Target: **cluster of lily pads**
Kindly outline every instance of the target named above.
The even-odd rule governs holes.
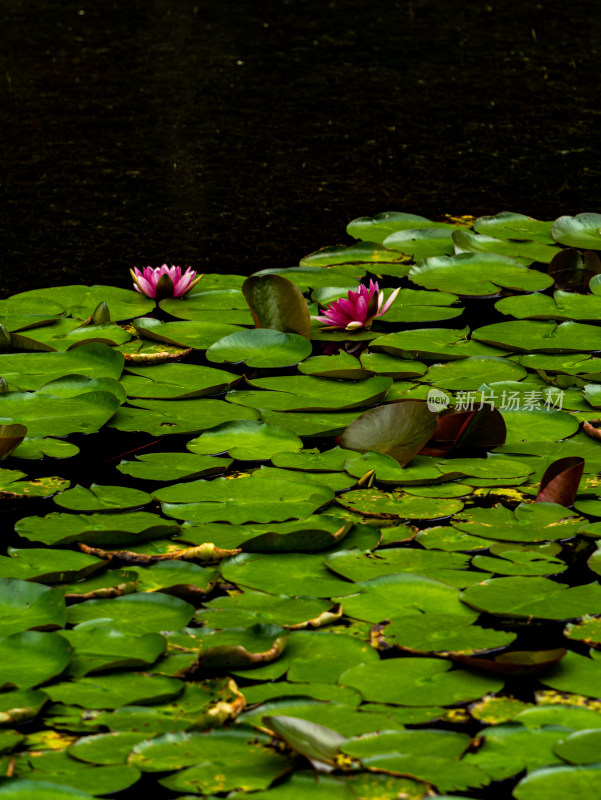
[[[203,275],[185,296],[156,300],[140,291],[81,285],[21,292],[0,302],[0,502],[18,517],[12,542],[0,562],[0,799],[85,800],[118,792],[155,777],[155,796],[290,800],[308,796],[333,800],[482,796],[501,787],[518,800],[601,799],[601,549],[601,430],[601,214],[586,214],[545,222],[507,211],[495,216],[434,222],[412,214],[390,213],[351,221],[347,231],[358,243],[319,250],[294,267],[244,275]],[[100,436],[126,441],[134,433],[146,445],[115,464],[112,484],[72,485],[66,475]],[[385,287],[362,325],[331,327],[331,307],[367,278]],[[176,292],[161,272],[163,292]]]

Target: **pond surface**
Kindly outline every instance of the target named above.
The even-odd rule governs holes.
[[[507,208],[543,219],[600,209],[601,163],[597,152],[601,19],[583,2],[465,4],[451,13],[443,2],[292,1],[222,4],[161,0],[101,3],[7,0],[0,10],[0,50],[3,54],[5,201],[0,230],[5,252],[0,270],[0,298],[28,289],[93,283],[130,288],[129,267],[179,262],[209,274],[247,275],[262,268],[291,266],[319,247],[352,241],[343,231],[350,219],[391,209],[444,220],[448,214],[490,215]],[[182,693],[182,676],[197,656],[200,632],[219,631],[219,614],[229,620],[215,641],[269,651],[288,628],[229,634],[226,628],[260,618],[284,626],[322,617],[329,627],[291,631],[289,681],[271,684],[289,668],[288,658],[234,673],[251,706],[316,678],[301,709],[285,699],[244,717],[254,725],[266,713],[305,715],[347,735],[391,728],[394,736],[376,747],[376,757],[409,747],[434,754],[446,730],[451,761],[478,731],[490,737],[484,751],[475,739],[463,773],[445,762],[442,778],[423,762],[418,776],[471,797],[508,796],[528,765],[584,763],[598,747],[599,633],[596,622],[563,625],[586,610],[600,611],[594,580],[599,573],[597,467],[586,468],[580,509],[558,522],[552,510],[533,523],[513,514],[520,500],[530,507],[545,464],[556,456],[582,454],[595,463],[594,443],[573,425],[598,413],[577,384],[559,430],[539,429],[557,447],[496,454],[515,471],[500,491],[490,473],[481,474],[482,451],[448,493],[428,484],[391,496],[396,484],[354,485],[368,467],[337,464],[333,481],[342,503],[326,505],[318,523],[321,551],[264,553],[259,545],[226,561],[214,587],[215,562],[188,568],[198,594],[159,592],[148,633],[136,627],[150,618],[118,599],[135,596],[148,603],[150,585],[170,589],[175,577],[155,568],[167,551],[204,542],[197,525],[165,515],[164,477],[139,477],[138,455],[192,457],[185,445],[204,428],[179,418],[180,434],[162,437],[149,409],[144,428],[127,422],[145,415],[136,392],[144,376],[124,378],[130,402],[116,427],[68,438],[82,453],[66,460],[9,458],[2,467],[26,471],[25,480],[60,478],[150,494],[101,497],[99,503],[129,516],[128,503],[163,512],[164,538],[140,545],[141,563],[116,562],[87,579],[98,595],[69,598],[70,623],[85,622],[89,602],[106,602],[108,614],[121,607],[123,636],[150,636],[132,647],[140,657],[123,672],[122,650],[100,668],[100,689],[94,689],[77,659],[94,657],[95,637],[120,638],[101,630],[71,638],[77,657],[71,660],[61,634],[37,632],[20,644],[27,670],[44,651],[40,675],[16,675],[17,685],[43,686],[26,696],[29,707],[13,735],[4,728],[2,745],[19,751],[20,776],[39,774],[41,760],[29,771],[26,752],[45,750],[44,730],[73,732],[71,756],[46,754],[48,774],[96,763],[104,778],[68,775],[64,782],[107,794],[129,784],[148,763],[143,749],[119,767],[105,740],[83,741],[99,732],[120,731],[121,761],[136,745],[136,730],[151,717],[152,732],[176,731],[180,744],[147,748],[148,756],[163,772],[146,772],[130,791],[171,799],[199,785],[177,776],[188,730],[201,729],[207,701],[222,700],[233,717],[239,698],[223,678],[205,684],[208,697]],[[79,553],[69,541],[53,549],[40,541],[41,517],[53,511],[70,520],[96,506],[80,493],[64,507],[49,498],[6,499],[3,516],[25,561],[18,575],[37,575],[26,585],[42,596],[44,572],[68,557],[83,572],[107,552]],[[277,779],[269,798],[287,797],[276,785],[281,766],[302,763],[232,728],[210,735],[215,751],[192,754],[216,760],[226,750],[229,787],[237,787],[235,753],[255,789]],[[403,556],[442,592],[428,626],[398,615],[388,627],[377,626],[389,590],[397,613],[407,592],[394,559]],[[384,777],[369,785],[297,769],[289,786],[297,798],[320,792],[330,800],[381,794]],[[306,585],[295,602],[279,609],[228,606],[228,588],[277,590],[283,575]],[[400,328],[473,328],[509,319],[488,300],[459,300],[465,311],[458,320],[436,314]],[[543,669],[543,676],[489,672],[497,645],[502,658],[522,649]],[[361,608],[344,593],[353,582],[386,580],[393,569],[393,585]],[[224,550],[266,532],[251,519],[251,529],[209,522]],[[422,679],[425,668],[437,689],[429,707],[413,706],[402,688]],[[170,638],[168,656],[159,630],[186,625],[195,605],[208,624]],[[94,720],[110,691],[109,709],[149,701],[130,718]],[[367,512],[345,543],[323,548],[339,524]],[[427,785],[393,776],[385,789],[422,797]],[[481,509],[493,520],[509,539],[477,536]],[[473,577],[494,575],[490,583],[512,589],[479,597]],[[335,435],[305,437],[305,448],[333,449]],[[599,350],[594,319],[589,330],[578,357]],[[202,346],[185,363],[199,369],[224,365],[206,359]],[[119,680],[153,664],[152,690],[141,677],[121,686]],[[369,741],[345,747],[349,758],[370,759]],[[213,767],[198,776],[208,792],[221,790]],[[368,380],[387,383],[377,359],[366,361]],[[381,544],[369,512],[374,501],[385,524]],[[486,654],[487,665],[461,662],[459,650]],[[257,466],[243,450],[227,474]],[[556,536],[558,525],[588,527],[577,538]],[[545,784],[518,795],[519,800],[540,800],[549,790]],[[585,585],[590,593],[570,608],[567,594]],[[90,547],[120,545],[102,534],[89,536]],[[116,574],[123,579],[113,599],[101,599]],[[574,794],[572,772],[568,788],[552,779],[559,798]],[[334,597],[341,600],[345,617],[328,619]],[[227,674],[224,665],[204,665],[203,677]],[[255,421],[252,403],[238,405],[240,419]],[[297,542],[275,512],[277,534]],[[508,372],[506,340],[494,352]],[[537,365],[527,367],[537,389],[544,384]],[[9,664],[17,645],[0,637]],[[323,598],[309,599],[319,571]],[[554,709],[553,689],[572,694]],[[393,269],[383,281],[393,286],[404,272]],[[174,537],[182,522],[197,538]],[[0,757],[4,775],[14,769],[9,755]],[[287,438],[305,434],[295,419]],[[260,376],[251,365],[229,372]],[[444,651],[436,637],[453,629]],[[260,412],[273,423],[284,412]],[[53,699],[38,713],[47,687]],[[437,358],[426,348],[424,370]],[[322,486],[312,492],[325,497],[335,489]],[[512,435],[520,438],[520,420],[513,419]],[[345,556],[346,546],[370,554]],[[390,326],[377,322],[376,332],[390,334]],[[507,513],[491,510],[504,499]],[[526,612],[510,603],[525,598]],[[219,459],[198,451],[195,459]],[[288,375],[279,368],[266,379]],[[518,334],[530,343],[530,328]]]
[[[601,19],[584,0],[516,3],[510,0],[460,5],[450,14],[445,2],[286,1],[211,3],[163,0],[95,3],[7,0],[0,10],[0,51],[3,55],[4,203],[0,231],[4,252],[0,292],[79,281],[127,285],[129,266],[180,262],[208,272],[235,271],[247,274],[267,266],[287,266],[319,247],[344,241],[344,226],[352,217],[388,210],[408,210],[441,219],[445,213],[485,214],[514,209],[543,219],[599,208],[601,175],[598,140]]]

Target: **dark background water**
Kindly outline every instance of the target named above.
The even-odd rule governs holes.
[[[106,282],[127,287],[129,267],[168,263],[191,265],[200,270],[250,273],[263,267],[295,265],[300,257],[322,246],[347,241],[345,226],[352,217],[396,209],[430,216],[515,210],[545,218],[601,208],[601,162],[599,158],[601,15],[595,2],[493,0],[459,4],[433,0],[278,0],[215,2],[188,0],[3,0],[0,10],[3,190],[1,294],[52,284]]]

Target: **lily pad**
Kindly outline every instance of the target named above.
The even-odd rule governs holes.
[[[117,468],[120,472],[142,480],[169,481],[185,478],[201,478],[222,473],[231,465],[233,459],[199,455],[190,453],[166,452],[137,455],[135,461],[122,460]]]
[[[93,483],[89,489],[79,485],[71,489],[62,492],[54,498],[54,502],[61,507],[76,511],[113,511],[118,509],[126,511],[147,505],[152,499],[150,495],[137,489],[119,486],[103,486]]]
[[[549,796],[553,796],[554,800],[571,800],[577,792],[580,796],[586,796],[587,800],[599,800],[601,796],[601,766],[597,765],[586,766],[555,766],[545,767],[534,771],[521,780],[515,788],[513,793],[517,800],[546,800]]]
[[[295,518],[300,519],[313,513],[320,507],[329,503],[334,497],[333,491],[325,487],[292,478],[288,481],[275,481],[258,473],[244,475],[236,479],[218,478],[211,481],[195,481],[176,485],[157,490],[153,495],[163,503],[163,512],[177,518],[201,522],[228,521],[234,524],[243,524],[250,521],[269,522]]]
[[[133,397],[164,399],[174,399],[196,397],[221,393],[227,390],[238,377],[222,370],[188,364],[160,364],[148,367],[136,367],[128,365],[127,370],[129,374],[122,377],[121,383],[128,396]]]
[[[179,531],[179,525],[147,512],[132,512],[124,514],[105,513],[84,515],[66,514],[53,512],[43,517],[24,517],[16,523],[15,530],[24,538],[49,545],[58,545],[76,542],[83,542],[87,544],[117,545],[130,544],[171,535]]]
[[[92,622],[84,623],[71,630],[61,632],[61,636],[76,650],[65,673],[71,676],[78,677],[110,669],[142,669],[153,663],[166,650],[167,642],[163,636],[154,632],[134,636],[129,632],[123,632],[106,622]]]
[[[409,275],[411,281],[428,289],[452,292],[459,295],[480,296],[496,294],[502,288],[524,291],[536,291],[544,289],[553,284],[553,277],[528,268],[511,258],[491,252],[462,252],[451,256],[439,255],[421,260],[411,268]],[[469,237],[471,235],[461,232],[461,236]]]
[[[133,672],[116,672],[111,674],[79,678],[77,681],[71,681],[54,684],[46,690],[53,701],[77,705],[92,709],[113,709],[121,705],[136,705],[153,704],[171,700],[181,693],[183,686],[182,680]]]
[[[475,508],[458,515],[452,521],[452,525],[462,531],[484,538],[502,541],[528,542],[551,541],[573,537],[582,523],[582,519],[572,511],[554,503],[534,503],[528,504],[520,503],[513,511],[500,504],[490,508]]]
[[[31,582],[8,578],[0,579],[0,636],[4,637],[31,629],[46,630],[64,627],[67,617],[67,611],[62,593],[57,589],[51,589]]]
[[[285,428],[251,420],[242,420],[233,422],[225,423],[209,430],[196,439],[190,440],[186,445],[188,449],[197,454],[216,454],[226,452],[233,458],[241,460],[270,460],[274,455],[283,451],[296,452],[302,448],[302,440]]]
[[[46,682],[61,674],[70,660],[72,649],[67,641],[60,634],[26,631],[0,637],[0,686],[28,689]]]
[[[499,239],[520,240],[529,240],[541,242],[545,244],[552,244],[554,240],[551,234],[553,221],[541,221],[519,213],[509,212],[501,212],[494,216],[482,216],[475,220],[473,227],[476,232]]]
[[[601,587],[596,583],[582,585],[570,588],[543,577],[504,577],[485,580],[464,590],[461,595],[461,600],[475,609],[493,614],[518,618],[525,617],[546,620],[566,620],[583,616],[588,613],[601,613]],[[601,676],[601,664],[599,670]]]
[[[437,428],[437,415],[428,409],[426,404],[419,401],[408,400],[397,403],[382,405],[364,412],[346,428],[340,442],[342,447],[349,450],[376,451],[389,455],[403,467],[422,449]]]
[[[122,632],[139,635],[166,630],[177,630],[185,626],[192,618],[195,609],[190,604],[178,598],[161,593],[152,592],[127,595],[110,599],[89,600],[70,607],[68,611],[68,620],[73,624],[96,620],[110,620],[112,625]]]
[[[339,683],[359,689],[366,700],[410,706],[425,706],[434,703],[445,706],[476,699],[488,692],[498,692],[504,684],[497,678],[463,669],[451,669],[450,663],[440,659],[406,657],[408,658],[382,660],[376,664],[360,665],[349,669],[340,676]]]
[[[553,222],[552,235],[555,241],[568,246],[593,250],[601,250],[601,214],[593,213],[581,213],[575,216],[561,216]]]
[[[311,344],[306,338],[294,333],[285,333],[267,328],[256,328],[232,333],[216,342],[208,348],[206,356],[209,361],[220,363],[229,362],[233,363],[244,362],[250,366],[257,367],[280,368],[294,365],[311,354]]]
[[[203,398],[173,401],[165,400],[131,400],[130,404],[137,407],[121,407],[107,426],[123,431],[144,431],[156,436],[180,433],[195,433],[215,426],[223,422],[234,420],[257,419],[260,414],[253,408],[242,408],[220,400]]]

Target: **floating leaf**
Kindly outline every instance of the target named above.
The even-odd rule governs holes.
[[[422,402],[409,400],[380,406],[369,410],[361,415],[346,428],[340,442],[343,448],[362,451],[372,450],[388,454],[402,466],[408,463],[431,437],[437,426],[437,416]]]
[[[541,221],[522,214],[511,212],[501,212],[494,216],[482,216],[475,220],[473,227],[476,232],[500,239],[519,240],[531,240],[549,244],[554,242],[551,233],[553,223],[549,221]]]
[[[190,453],[177,452],[169,453],[162,452],[137,455],[135,461],[122,460],[117,467],[120,472],[142,480],[169,481],[185,478],[200,478],[223,473],[231,464],[233,459],[198,455]]]
[[[27,689],[46,682],[62,673],[71,658],[72,649],[63,637],[55,633],[44,633],[33,631],[27,631],[13,634],[0,638],[0,684],[1,688],[14,687]]]
[[[306,301],[298,287],[286,278],[280,275],[271,274],[260,276],[250,276],[243,284],[242,291],[249,306],[257,328],[273,329],[285,333],[295,333],[310,341],[311,325],[309,311]]]
[[[601,215],[596,213],[581,213],[575,216],[561,216],[553,222],[552,235],[556,242],[573,247],[595,250],[601,250]]]
[[[67,617],[67,611],[62,593],[57,589],[52,589],[33,583],[16,579],[5,578],[0,580],[0,636],[4,637],[30,629],[45,630],[63,627]]]
[[[595,583],[587,584],[570,588],[543,577],[505,577],[490,579],[469,587],[462,592],[461,599],[473,608],[493,614],[515,617],[532,617],[544,620],[564,620],[580,617],[588,613],[601,613],[601,586]],[[601,665],[599,669],[601,676]]]
[[[174,399],[196,397],[220,393],[227,390],[239,378],[222,370],[188,364],[178,364],[172,363],[138,368],[128,365],[127,371],[134,374],[122,376],[121,383],[128,396],[161,399]]]
[[[145,492],[127,487],[115,486],[103,486],[93,483],[89,489],[79,485],[61,493],[54,498],[54,502],[60,507],[75,511],[112,511],[117,509],[127,511],[146,505],[152,500],[151,496]]]
[[[459,295],[480,296],[495,294],[502,288],[524,291],[538,291],[552,285],[553,280],[550,276],[527,268],[513,259],[496,253],[461,252],[453,256],[438,255],[421,260],[411,268],[409,275],[411,281],[426,288],[452,292]],[[461,232],[458,236],[469,237],[468,233]]]
[[[223,424],[209,430],[196,439],[190,440],[187,445],[188,449],[195,453],[202,454],[214,454],[226,452],[234,458],[242,460],[266,460],[283,451],[296,452],[302,448],[302,441],[290,431],[280,426],[269,425],[262,422],[247,420],[243,420]]]

